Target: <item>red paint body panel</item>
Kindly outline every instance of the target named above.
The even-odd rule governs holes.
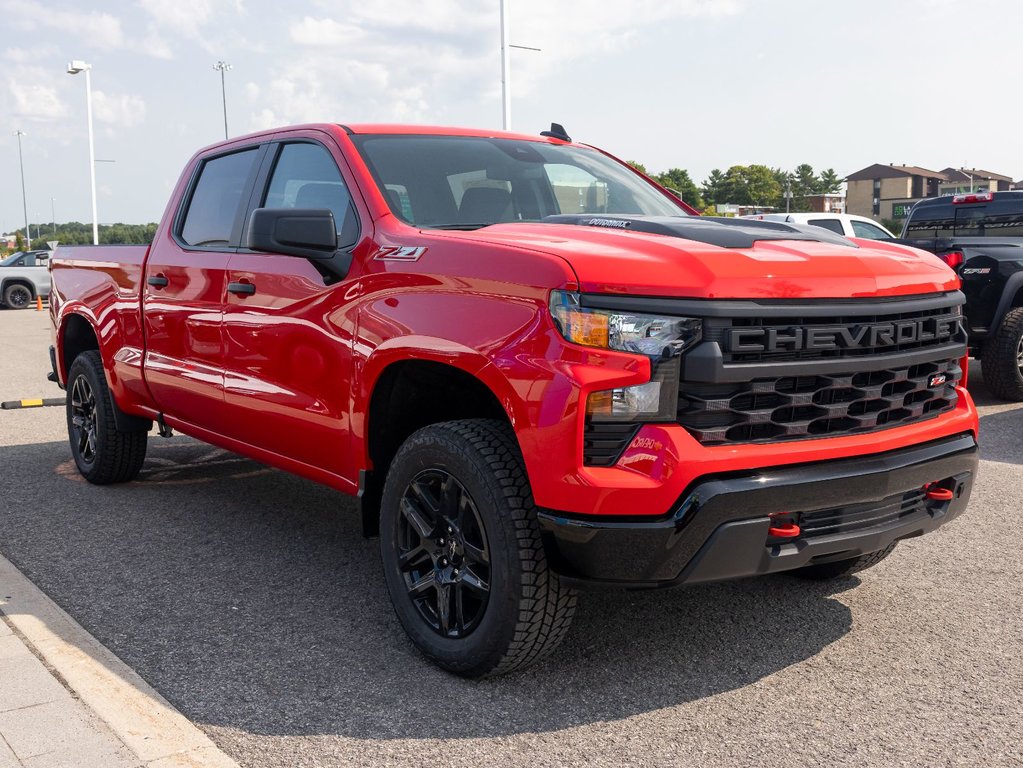
[[[677,425],[644,425],[615,467],[582,466],[583,403],[589,392],[648,381],[651,367],[647,358],[568,344],[554,327],[547,308],[551,290],[708,299],[829,298],[908,296],[957,289],[956,275],[930,254],[874,241],[857,241],[859,248],[804,241],[758,242],[750,249],[729,249],[658,235],[565,225],[515,223],[466,232],[418,230],[394,216],[343,127],[319,125],[253,134],[200,151],[185,168],[148,254],[144,248],[61,248],[53,260],[53,314],[58,351],[70,316],[81,315],[96,331],[114,397],[125,412],[149,416],[164,413],[169,424],[204,440],[354,493],[360,470],[370,469],[367,414],[374,388],[389,365],[408,360],[427,360],[453,366],[477,378],[494,393],[515,428],[537,504],[566,512],[612,515],[664,514],[696,479],[711,474],[871,454],[977,430],[977,414],[964,388],[954,411],[926,421],[863,435],[706,448]],[[352,194],[363,232],[348,275],[328,286],[308,260],[267,253],[188,251],[177,243],[170,228],[198,162],[211,153],[287,137],[317,139],[332,153]],[[350,125],[353,132],[512,137],[533,142],[558,140],[466,129]],[[252,282],[257,291],[238,297],[225,291],[228,282]],[[148,286],[145,278],[161,273],[169,279],[167,289]],[[387,259],[394,248],[415,249],[413,259]]]

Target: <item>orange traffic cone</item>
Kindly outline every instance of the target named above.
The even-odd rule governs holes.
[[[42,311],[43,309],[42,297],[37,295],[36,302],[36,310],[38,311]]]

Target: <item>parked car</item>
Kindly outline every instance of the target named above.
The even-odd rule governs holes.
[[[483,130],[404,126],[315,124],[262,132],[201,149],[186,165],[150,246],[60,248],[53,260],[54,379],[67,388],[69,450],[81,475],[96,485],[132,480],[141,471],[153,422],[166,437],[173,429],[361,497],[364,531],[379,534],[384,580],[400,624],[423,654],[451,672],[474,677],[522,669],[548,654],[564,637],[576,609],[577,587],[655,588],[784,572],[811,579],[834,579],[875,566],[905,540],[934,530],[965,510],[976,470],[978,415],[960,377],[965,347],[958,277],[938,259],[908,247],[846,239],[821,228],[784,223],[692,216],[675,197],[612,156],[553,130],[537,137]]]
[[[876,240],[888,240],[895,239],[895,235],[881,225],[867,217],[849,214],[821,213],[766,213],[748,215],[743,218],[791,223],[821,227],[846,237]]]
[[[966,194],[921,200],[911,210],[905,222],[900,243],[931,251],[960,275],[966,300],[964,308],[971,355],[980,359],[985,382],[999,398],[1023,402],[1023,190]]]
[[[50,291],[50,277],[48,262],[50,255],[48,251],[29,251],[15,253],[0,262],[0,305],[15,309],[24,309],[30,307],[37,297],[48,298]]]

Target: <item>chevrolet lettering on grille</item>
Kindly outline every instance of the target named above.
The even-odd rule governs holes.
[[[739,353],[870,348],[881,348],[913,343],[950,340],[958,334],[960,321],[958,317],[944,316],[869,324],[783,327],[742,327],[729,329],[726,337],[729,351]]]

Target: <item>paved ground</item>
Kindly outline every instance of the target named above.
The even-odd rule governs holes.
[[[781,577],[655,593],[586,594],[568,640],[549,662],[522,675],[472,683],[446,676],[421,660],[406,642],[386,600],[375,542],[360,539],[354,502],[326,489],[184,438],[153,440],[142,481],[123,487],[95,488],[77,478],[67,450],[61,409],[0,412],[0,551],[243,766],[408,765],[790,765],[1023,766],[1023,591],[1019,586],[1023,545],[1023,405],[991,404],[975,367],[971,374],[983,412],[983,474],[968,513],[935,535],[905,542],[891,558],[866,574],[826,587]],[[43,380],[47,331],[43,314],[1,312],[0,400],[60,394]]]

